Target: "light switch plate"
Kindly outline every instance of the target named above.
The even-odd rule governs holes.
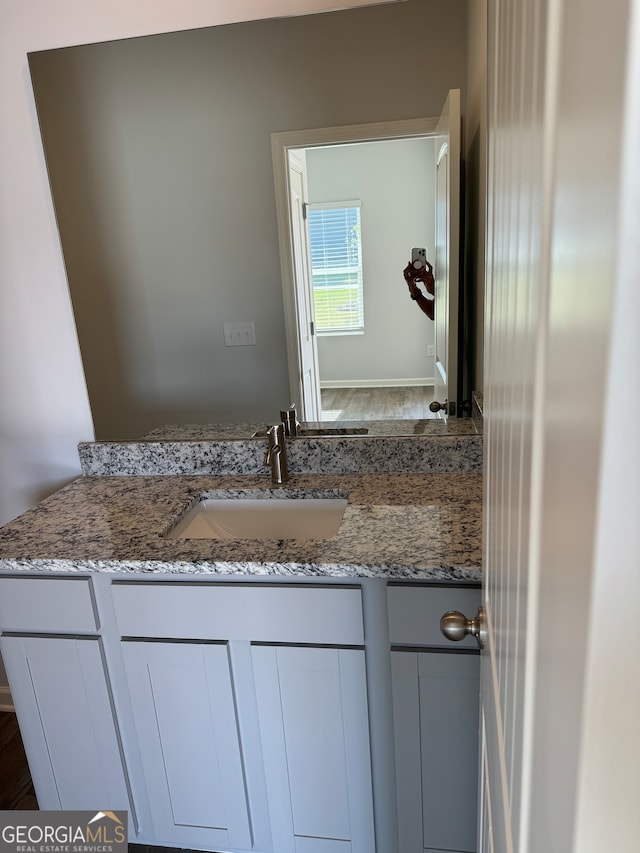
[[[236,322],[234,323],[224,323],[224,332],[225,346],[256,346],[255,330],[253,322]]]

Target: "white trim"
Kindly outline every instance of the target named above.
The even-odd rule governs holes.
[[[0,686],[0,712],[15,712],[15,710],[9,686]]]
[[[389,387],[434,386],[434,377],[426,377],[424,378],[375,379],[369,380],[363,380],[359,379],[349,380],[321,380],[320,385],[321,389],[338,388],[376,388]]]
[[[378,141],[436,135],[438,117],[423,117],[414,119],[320,128],[272,133],[272,151],[275,142],[280,149],[320,147],[327,145],[337,145],[370,141]]]
[[[304,389],[301,375],[299,351],[300,347],[297,318],[293,252],[291,240],[291,226],[289,205],[288,162],[288,153],[290,149],[397,139],[435,136],[438,118],[419,118],[395,121],[271,133],[272,157],[278,238],[283,294],[286,348],[290,391],[290,398],[300,402],[302,414],[304,418]]]
[[[361,200],[344,200],[342,201],[316,202],[307,204],[308,210],[315,210],[355,208],[361,208],[362,204]]]
[[[335,331],[325,331],[316,329],[316,336],[319,338],[323,338],[338,337],[356,335],[363,335],[365,332],[363,327],[356,329],[347,329]]]

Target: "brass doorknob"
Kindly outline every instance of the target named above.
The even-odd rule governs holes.
[[[443,403],[433,400],[429,405],[429,410],[434,413],[436,413],[441,410],[446,411],[447,403],[446,399]]]
[[[452,641],[462,641],[466,636],[470,635],[476,638],[479,648],[483,649],[486,643],[487,635],[486,621],[483,608],[479,607],[478,611],[474,619],[469,619],[462,613],[458,611],[448,611],[441,617],[440,624],[440,628],[443,635],[448,639]]]

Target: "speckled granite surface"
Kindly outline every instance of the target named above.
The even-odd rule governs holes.
[[[472,435],[478,433],[478,427],[471,418],[451,419],[446,423],[435,416],[433,418],[409,420],[347,421],[304,422],[301,426],[302,432],[307,434],[321,432],[328,438],[358,430],[362,434],[373,436],[458,435]],[[144,440],[194,441],[249,438],[256,432],[264,432],[271,424],[257,422],[228,424],[223,423],[201,424],[169,424],[156,428],[144,436]]]
[[[232,541],[167,539],[162,534],[202,493],[212,489],[238,490],[249,489],[271,490],[268,476],[225,476],[81,477],[0,530],[0,571],[160,573],[179,574],[332,577],[360,576],[450,581],[480,581],[482,478],[478,473],[440,473],[436,474],[294,475],[286,485],[286,489],[338,489],[347,493],[349,501],[338,536],[326,540]]]
[[[287,440],[288,465],[290,473],[355,474],[378,473],[421,473],[467,471],[480,471],[482,467],[482,436],[473,434],[464,436],[376,437],[297,438]],[[79,451],[83,474],[93,476],[140,475],[259,474],[266,471],[264,457],[267,445],[266,438],[244,440],[93,442],[80,444]]]

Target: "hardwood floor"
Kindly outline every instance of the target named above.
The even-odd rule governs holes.
[[[38,807],[15,714],[4,712],[0,714],[0,810],[34,810]]]
[[[428,407],[433,398],[434,386],[406,386],[400,387],[353,388],[326,388],[321,390],[321,402],[324,420],[377,420],[400,419],[422,419],[435,417]]]

